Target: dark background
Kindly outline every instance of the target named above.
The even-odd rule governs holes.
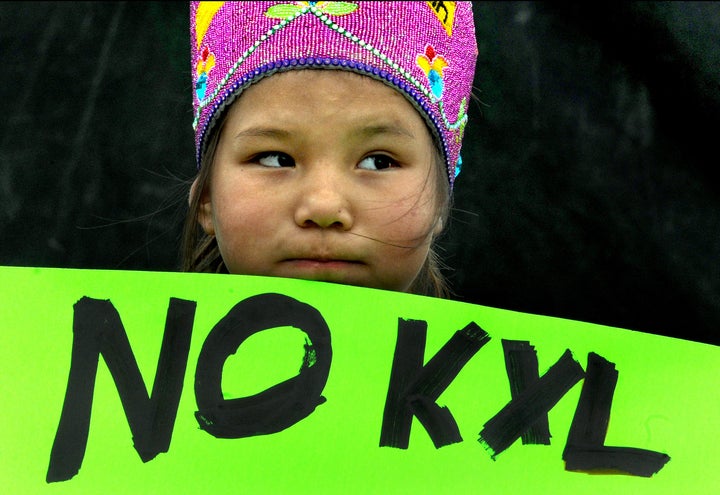
[[[720,4],[708,2],[561,2],[481,2],[474,7],[480,54],[475,81],[477,100],[471,107],[464,149],[464,169],[457,183],[453,219],[442,244],[457,299],[491,306],[593,322],[720,344],[720,195],[716,176],[720,123]],[[187,184],[194,172],[187,3],[105,2],[0,2],[0,264],[8,265],[176,271]]]

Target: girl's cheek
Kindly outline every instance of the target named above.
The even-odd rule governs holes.
[[[406,212],[387,225],[386,230],[389,237],[406,245],[421,245],[430,238],[436,223],[436,209],[430,208],[417,207],[405,210]]]

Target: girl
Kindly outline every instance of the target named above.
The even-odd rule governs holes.
[[[194,95],[196,160],[200,171],[190,190],[190,208],[184,231],[183,270],[290,277],[441,296],[447,292],[432,245],[446,222],[453,182],[460,169],[460,149],[477,53],[471,2],[192,2],[190,10]]]

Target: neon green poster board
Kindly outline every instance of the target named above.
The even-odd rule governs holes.
[[[611,493],[713,493],[720,481],[720,393],[720,347],[602,326],[423,297],[321,283],[261,277],[0,267],[0,393],[4,418],[0,426],[0,483],[3,493],[313,493]]]

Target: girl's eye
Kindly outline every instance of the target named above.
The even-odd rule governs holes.
[[[295,165],[293,158],[286,154],[281,152],[263,152],[254,157],[253,161],[263,166],[268,167],[280,168],[281,167],[294,167]]]
[[[365,158],[358,163],[358,168],[366,170],[382,170],[390,168],[397,167],[398,165],[396,161],[390,157],[386,155],[372,155]]]

